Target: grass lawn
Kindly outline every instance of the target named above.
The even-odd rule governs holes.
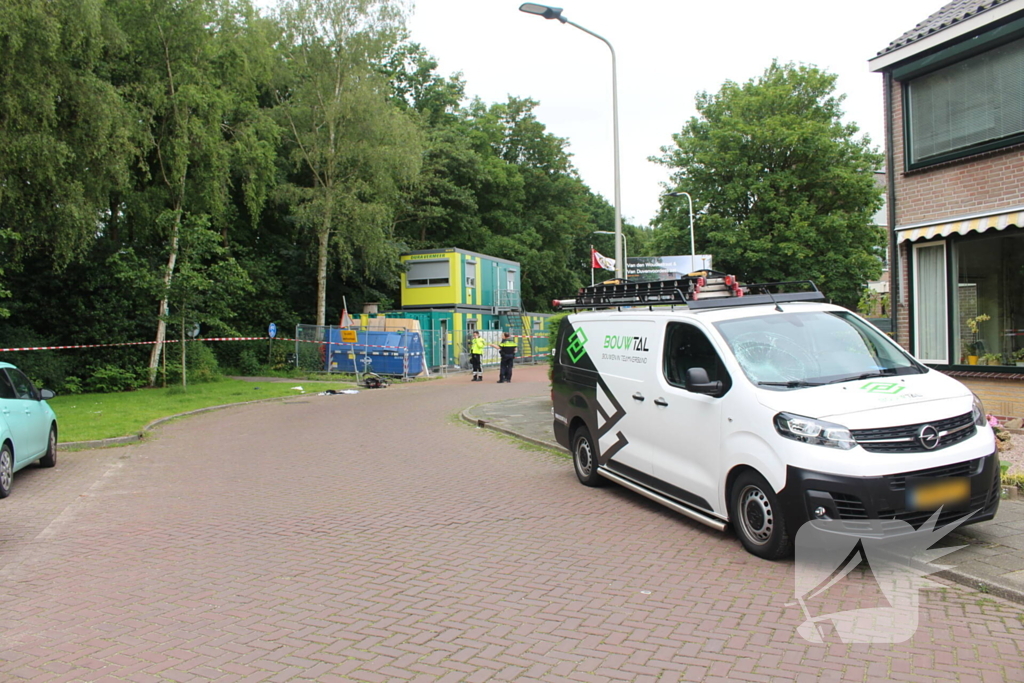
[[[144,426],[157,419],[201,408],[276,397],[301,395],[291,387],[302,386],[306,393],[316,393],[329,389],[353,389],[353,384],[320,382],[304,383],[302,379],[291,382],[250,382],[241,380],[226,379],[216,382],[190,385],[185,393],[178,387],[143,389],[131,392],[107,394],[84,394],[59,396],[47,402],[57,414],[61,443],[92,440],[137,434]]]

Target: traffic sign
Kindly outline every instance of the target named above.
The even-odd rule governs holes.
[[[277,328],[275,323],[270,323],[268,330],[268,334],[271,339],[276,338]]]

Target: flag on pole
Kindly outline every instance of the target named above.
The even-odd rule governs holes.
[[[596,250],[592,248],[592,268],[599,268],[607,270],[615,270],[615,260],[604,256]]]

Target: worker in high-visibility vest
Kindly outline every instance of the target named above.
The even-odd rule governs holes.
[[[516,341],[509,332],[504,332],[502,340],[498,345],[491,345],[498,349],[500,357],[500,377],[498,383],[511,383],[513,365],[518,345]]]
[[[483,381],[482,374],[482,356],[486,347],[486,342],[480,335],[478,331],[473,331],[473,335],[470,344],[470,357],[473,376],[472,381]]]

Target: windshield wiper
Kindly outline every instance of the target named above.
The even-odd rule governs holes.
[[[881,377],[893,376],[897,374],[896,369],[890,368],[879,371],[844,377],[828,382],[828,384],[842,383],[849,381],[856,381]]]
[[[767,382],[759,381],[757,384],[761,386],[777,386],[790,388],[823,386],[823,383],[809,382],[802,380],[789,380],[791,381],[779,382]]]

